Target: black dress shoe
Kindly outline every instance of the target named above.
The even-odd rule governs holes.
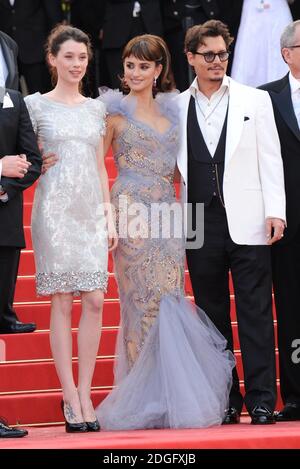
[[[238,424],[240,421],[240,414],[236,408],[234,407],[229,407],[226,411],[226,413],[223,421],[222,424]]]
[[[263,406],[257,405],[249,413],[251,417],[251,424],[258,425],[271,424],[275,424],[276,422],[275,417],[273,412],[272,412],[267,408]]]
[[[62,399],[61,403],[61,407],[65,421],[65,428],[66,432],[71,433],[87,432],[88,431],[88,427],[86,423],[84,422],[76,423],[72,423],[68,422],[65,416],[64,409],[64,402]]]
[[[87,431],[92,432],[96,432],[100,431],[101,428],[99,422],[97,418],[95,421],[91,422],[86,422],[87,427]]]
[[[19,321],[17,321],[13,323],[2,327],[0,327],[0,334],[20,333],[27,333],[35,331],[36,327],[36,323],[23,323]]]
[[[282,410],[276,413],[275,414],[275,418],[277,422],[291,421],[295,421],[300,420],[300,406],[299,404],[291,403],[287,403]]]
[[[18,438],[26,436],[28,434],[27,430],[20,429],[13,427],[9,427],[5,421],[0,419],[0,438]]]

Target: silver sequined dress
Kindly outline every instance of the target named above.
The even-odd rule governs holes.
[[[231,385],[231,372],[234,365],[234,358],[226,348],[226,340],[213,325],[204,312],[184,298],[184,263],[185,253],[182,232],[182,219],[175,214],[170,227],[170,237],[163,223],[169,216],[165,215],[158,221],[154,214],[158,204],[166,208],[174,206],[176,200],[173,182],[179,143],[178,126],[178,112],[173,93],[159,94],[155,100],[161,114],[169,120],[169,128],[164,132],[159,132],[135,118],[135,100],[116,91],[109,91],[102,96],[110,115],[118,115],[119,122],[113,143],[114,158],[118,169],[118,175],[111,192],[111,199],[116,209],[119,243],[114,253],[114,265],[120,295],[121,321],[116,354],[118,358],[115,370],[115,388],[96,410],[102,428],[108,430],[155,428],[203,427],[222,423]]]
[[[96,151],[99,142],[105,131],[105,105],[98,100],[88,99],[84,102],[72,106],[52,101],[38,92],[25,98],[35,132],[43,148],[44,153],[53,152],[58,155],[58,162],[40,177],[35,193],[32,215],[32,236],[36,268],[36,286],[38,295],[47,295],[59,292],[71,292],[78,295],[80,291],[92,291],[96,289],[106,291],[108,275],[107,270],[107,238],[101,184],[97,166]]]

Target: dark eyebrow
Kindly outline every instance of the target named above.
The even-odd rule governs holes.
[[[144,65],[148,65],[152,62],[148,61],[146,62],[142,62],[139,64]],[[127,61],[128,64],[132,64],[135,62]]]
[[[202,52],[206,54],[207,53],[211,53],[215,54],[215,53],[215,52],[214,52],[210,50],[208,51],[207,51]],[[217,52],[216,52],[217,53],[227,52],[227,50],[221,50]]]

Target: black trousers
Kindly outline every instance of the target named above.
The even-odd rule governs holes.
[[[277,317],[277,328],[279,353],[280,371],[280,386],[282,399],[284,403],[289,402],[300,404],[300,304],[299,300],[300,288],[300,227],[294,238],[285,245],[284,244],[274,245],[272,251],[273,282]]]
[[[13,309],[14,296],[20,257],[20,248],[4,247],[0,246],[0,328],[13,323],[18,319],[16,314]]]
[[[276,403],[276,386],[275,353],[272,306],[271,254],[269,246],[252,246],[235,244],[230,237],[225,210],[217,197],[213,197],[212,201],[209,206],[204,208],[204,244],[201,249],[187,249],[187,260],[196,304],[203,309],[227,340],[229,349],[233,350],[233,339],[230,315],[229,270],[232,276],[235,295],[239,336],[244,373],[245,387],[245,404],[248,411],[252,410],[255,405],[262,405],[273,411]],[[229,405],[236,407],[240,412],[244,401],[240,392],[238,375],[235,367],[233,371],[233,384],[230,395]]]

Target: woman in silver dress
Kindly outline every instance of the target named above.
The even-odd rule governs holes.
[[[111,144],[119,174],[111,190],[111,198],[116,210],[119,239],[118,247],[114,252],[114,263],[120,298],[121,312],[121,322],[117,350],[118,359],[115,371],[115,388],[96,410],[102,428],[109,430],[155,428],[203,427],[222,423],[228,403],[228,397],[231,386],[231,372],[235,362],[231,352],[226,350],[226,341],[209,320],[205,313],[184,298],[184,263],[185,255],[182,219],[176,210],[174,217],[156,217],[155,210],[160,207],[166,209],[177,206],[173,183],[179,144],[178,111],[174,96],[174,84],[170,69],[170,57],[165,43],[160,37],[144,34],[133,39],[126,46],[123,54],[124,82],[128,95],[109,90],[100,98],[106,103],[109,114],[105,142],[105,151]]]
[[[99,431],[99,426],[90,397],[91,385],[100,338],[103,301],[108,279],[107,266],[108,249],[112,249],[118,244],[109,205],[109,187],[103,152],[103,137],[105,130],[105,105],[99,101],[84,97],[80,92],[81,81],[85,74],[91,54],[91,48],[88,36],[80,30],[69,26],[59,25],[49,35],[47,47],[47,58],[56,86],[52,91],[43,95],[36,93],[27,97],[26,102],[36,134],[45,154],[57,154],[58,160],[53,167],[46,166],[35,193],[32,215],[32,235],[36,267],[36,285],[38,295],[51,295],[50,343],[53,356],[63,393],[62,407],[68,432]],[[78,388],[75,384],[72,369],[72,343],[71,314],[74,295],[81,295],[82,309],[78,332]]]

